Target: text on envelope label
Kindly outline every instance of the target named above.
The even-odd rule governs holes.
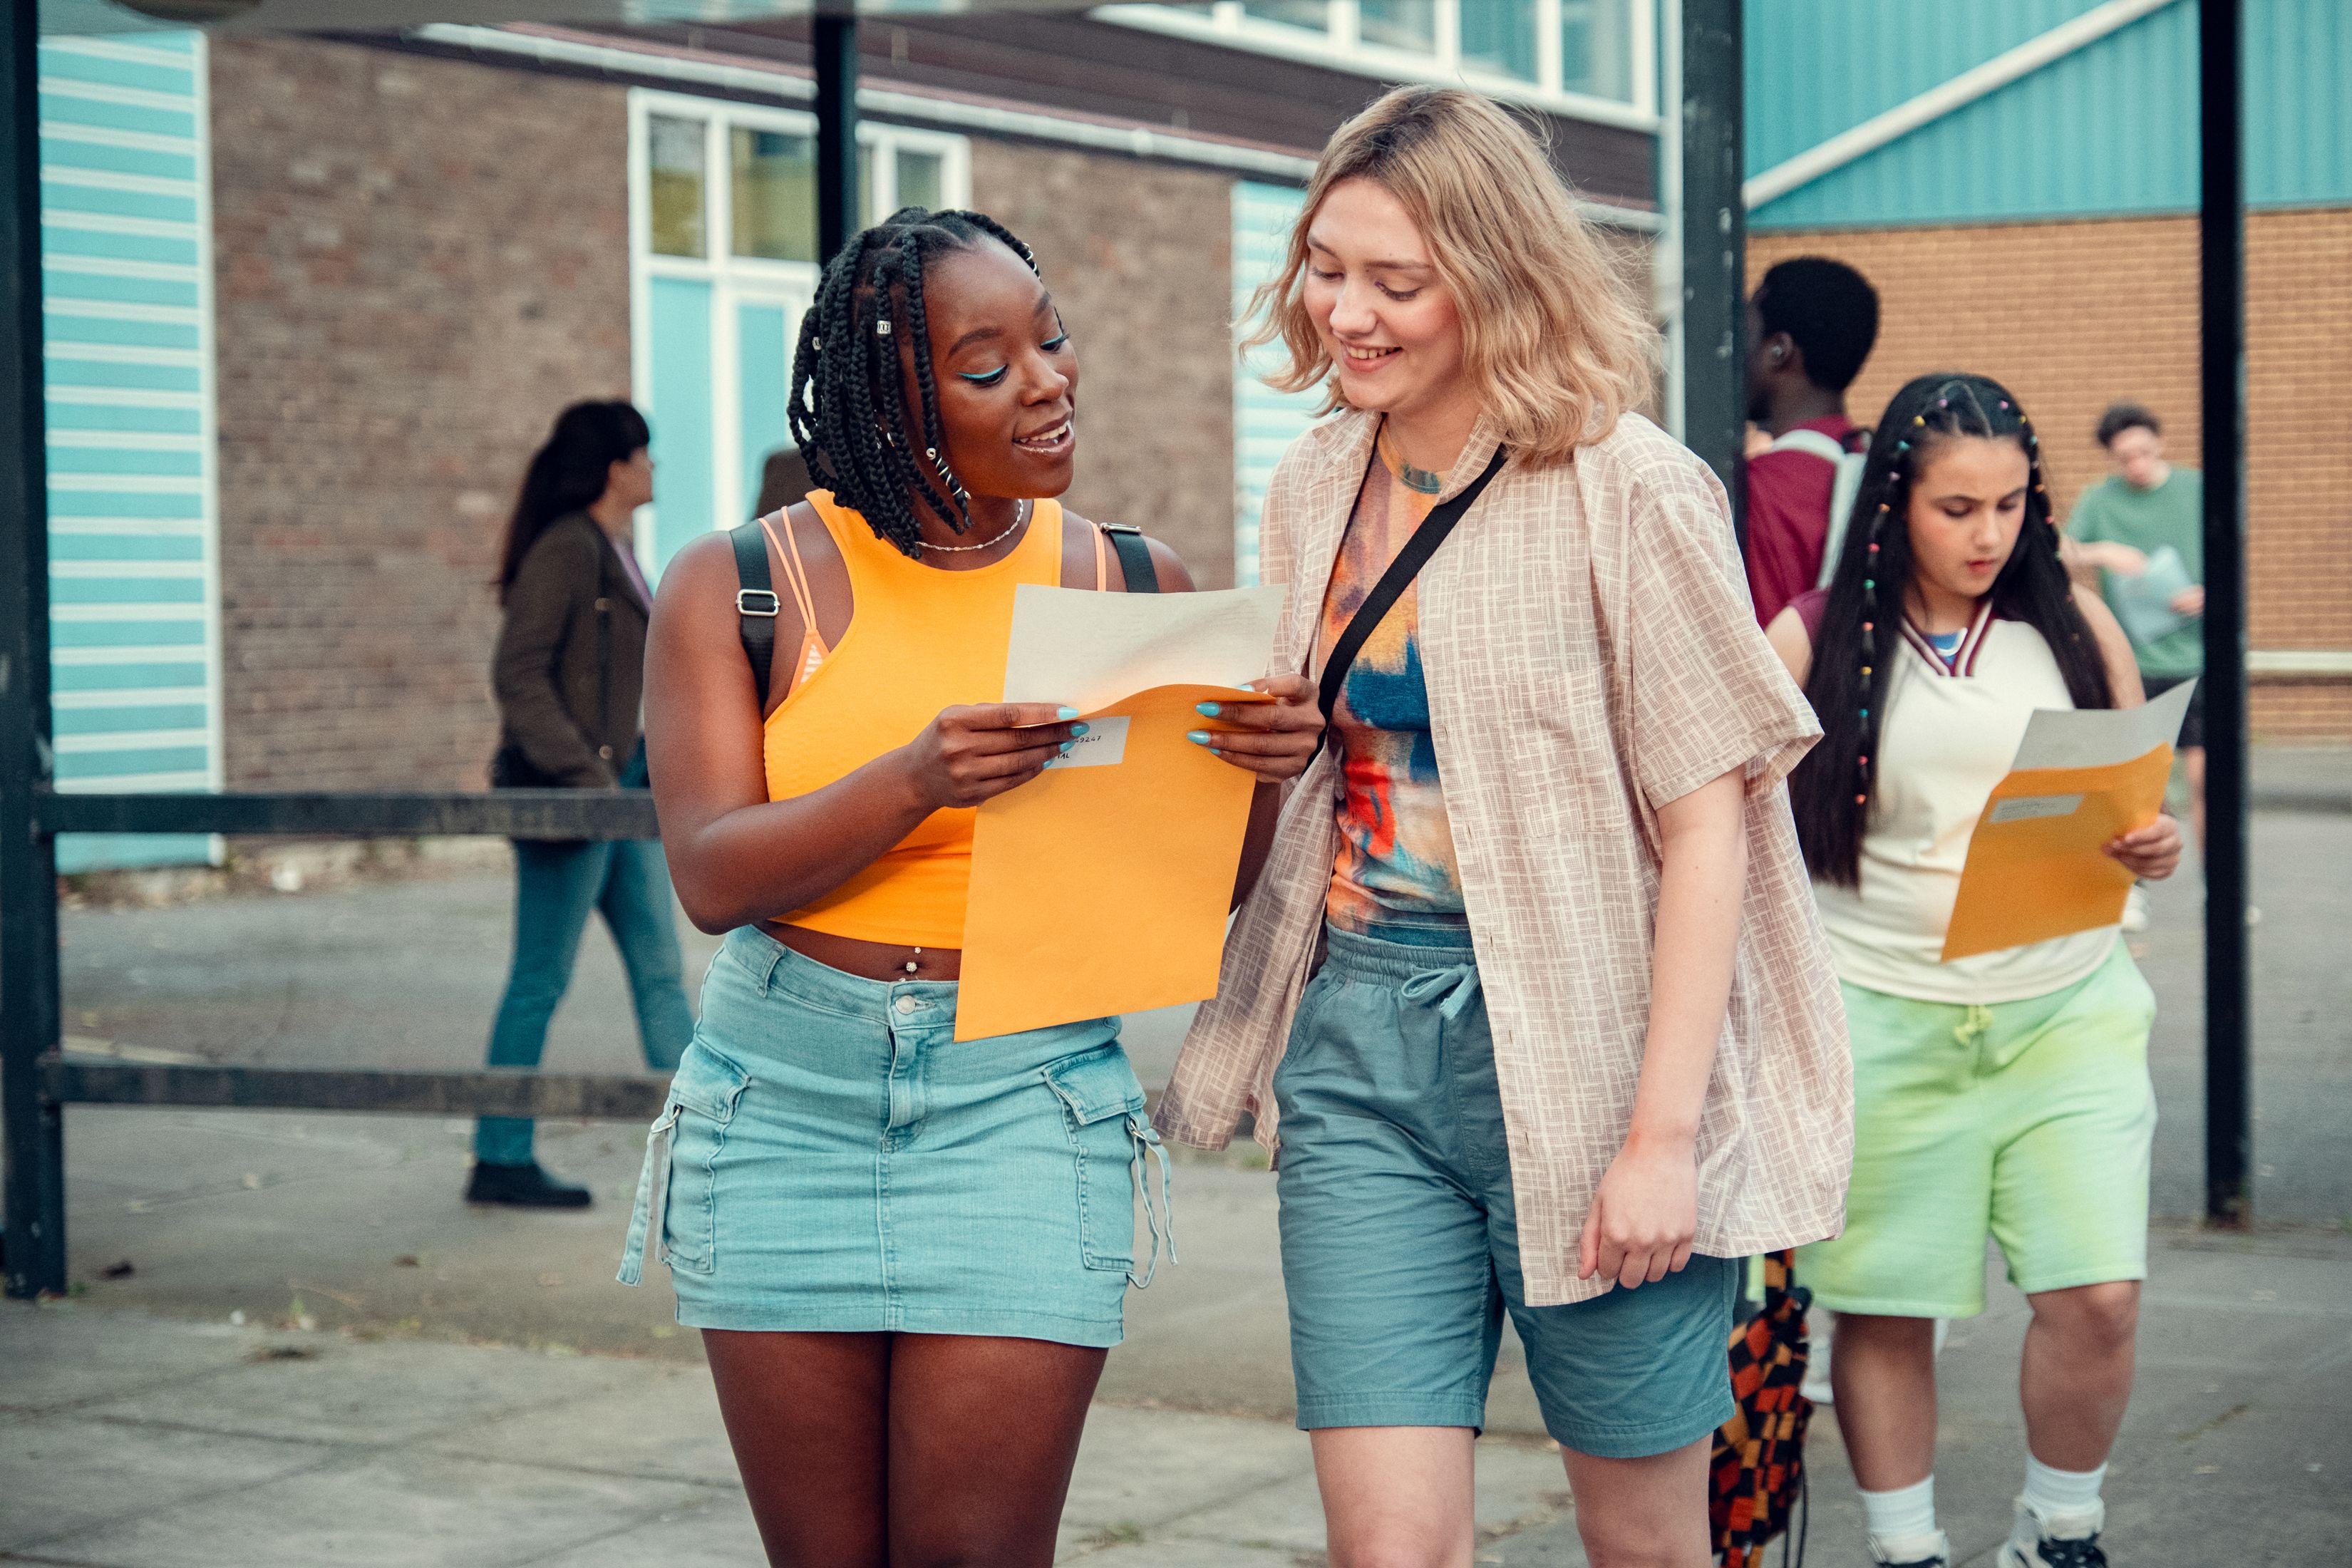
[[[2070,816],[2079,808],[2084,798],[2082,794],[2019,797],[2005,799],[1995,805],[1990,815],[1990,821],[1995,824]]]
[[[1051,769],[1117,765],[1122,762],[1130,721],[1127,716],[1088,720],[1087,732],[1077,737],[1071,750],[1048,762],[1045,767]]]

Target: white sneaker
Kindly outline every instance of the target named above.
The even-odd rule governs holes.
[[[2126,933],[2143,932],[2148,929],[2151,918],[2149,907],[2143,889],[2137,882],[2128,889],[2120,927]]]
[[[1997,1558],[1998,1568],[2108,1568],[2108,1560],[2097,1541],[2104,1525],[2104,1503],[2097,1504],[2085,1512],[2045,1518],[2032,1510],[2021,1498],[2015,1504],[2015,1521],[2011,1538],[2000,1546]]]
[[[1887,1568],[1950,1568],[1950,1548],[1946,1532],[1938,1531],[1927,1534],[1896,1539],[1870,1536],[1867,1541],[1873,1562]]]

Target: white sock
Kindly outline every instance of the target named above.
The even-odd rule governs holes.
[[[1907,1541],[1937,1532],[1934,1501],[1934,1479],[1933,1475],[1909,1487],[1883,1491],[1860,1490],[1867,1533],[1874,1539],[1889,1542]]]
[[[2104,1464],[2089,1471],[2076,1472],[2057,1469],[2044,1464],[2028,1453],[2022,1503],[2043,1521],[2076,1517],[2094,1511],[2099,1508],[2101,1488],[2107,1467]]]

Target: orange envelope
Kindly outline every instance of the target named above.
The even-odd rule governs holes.
[[[2010,773],[1996,785],[1972,834],[1941,957],[1944,962],[2118,923],[2134,877],[2101,849],[2112,838],[2152,823],[2161,808],[2177,733],[2194,682],[2185,682],[2155,701],[2133,710],[2037,712]]]
[[[961,1041],[1207,998],[1215,991],[1228,910],[1255,779],[1186,738],[1187,731],[1219,727],[1196,712],[1197,702],[1270,701],[1262,694],[1213,685],[1158,686],[1085,715],[1090,734],[1038,779],[984,803],[977,814],[954,1039]],[[1107,751],[1120,748],[1108,763],[1087,752]]]

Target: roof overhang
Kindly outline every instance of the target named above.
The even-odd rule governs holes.
[[[497,24],[512,22],[648,25],[696,23],[716,25],[803,16],[817,13],[874,16],[939,16],[996,11],[1082,12],[1097,0],[38,0],[41,32],[51,35],[87,35],[197,26],[219,32],[275,32],[404,30],[433,23]]]

